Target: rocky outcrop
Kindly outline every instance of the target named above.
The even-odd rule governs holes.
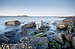
[[[5,22],[5,25],[8,26],[17,26],[21,24],[20,21],[16,20],[11,20],[13,21],[9,21]]]

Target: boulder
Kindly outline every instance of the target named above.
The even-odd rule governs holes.
[[[42,20],[41,20],[38,25],[38,29],[39,29],[43,27],[44,27],[43,22]]]
[[[53,39],[59,43],[62,44],[64,44],[64,42],[62,38],[62,33],[58,33],[60,34],[53,36]]]
[[[9,21],[5,22],[5,25],[8,26],[17,26],[21,24],[20,21],[16,20],[11,20],[13,21]]]
[[[64,23],[68,25],[73,23],[73,18],[67,18],[63,20]]]
[[[72,42],[73,34],[66,34],[65,37],[67,40]]]
[[[38,25],[38,30],[40,30],[42,32],[47,31],[45,30],[49,29],[49,23],[45,22],[41,20]]]
[[[57,25],[57,29],[63,30],[67,29],[68,25],[67,25],[63,23]]]
[[[23,25],[22,28],[23,30],[27,28],[31,28],[36,27],[36,26],[35,22],[31,22],[31,23]]]

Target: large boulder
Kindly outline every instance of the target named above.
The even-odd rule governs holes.
[[[64,43],[62,36],[62,33],[58,33],[60,34],[53,36],[53,39],[59,43],[61,44],[65,44]]]
[[[20,21],[16,20],[11,20],[13,21],[9,21],[5,22],[5,25],[8,26],[17,26],[21,24]]]

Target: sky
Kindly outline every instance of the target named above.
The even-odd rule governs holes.
[[[0,16],[3,16],[1,15],[5,16],[9,16],[10,14],[10,16],[19,15],[23,15],[36,16],[68,16],[75,15],[75,0],[0,0]]]

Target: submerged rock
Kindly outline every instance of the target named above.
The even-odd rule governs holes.
[[[20,21],[16,20],[11,20],[13,21],[9,21],[5,22],[5,25],[8,26],[17,26],[21,24]]]

